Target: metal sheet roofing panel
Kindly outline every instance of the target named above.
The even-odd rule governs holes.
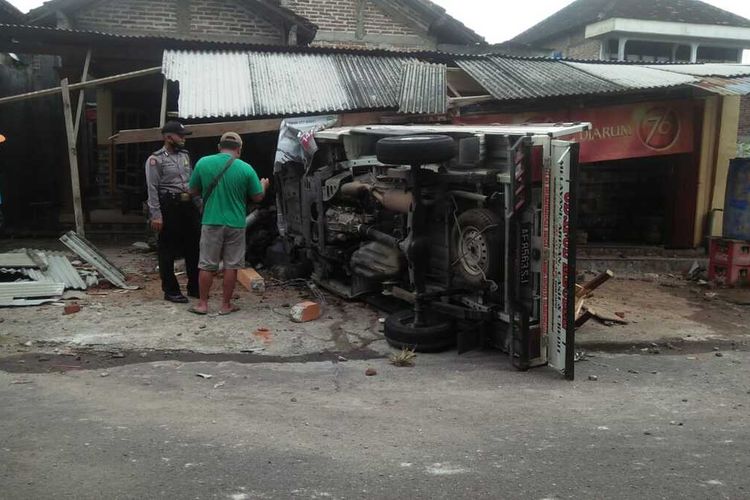
[[[702,77],[714,76],[723,77],[727,77],[750,76],[750,65],[734,64],[704,63],[706,64],[674,64],[650,65],[647,67],[659,70]]]
[[[678,86],[692,83],[698,80],[691,75],[675,73],[638,65],[616,64],[606,64],[571,62],[565,61],[566,64],[595,76],[632,89],[645,89]]]
[[[696,87],[716,94],[725,95],[750,95],[750,77],[731,78],[707,77],[693,84]]]
[[[163,72],[167,79],[180,83],[179,112],[183,118],[206,118],[287,115],[372,109],[398,108],[402,68],[411,58],[360,55],[356,54],[313,54],[301,53],[164,51]]]
[[[40,266],[33,260],[26,251],[20,252],[4,253],[0,254],[0,267],[7,268],[36,268]]]
[[[425,63],[418,60],[404,64],[402,73],[399,101],[399,109],[400,113],[423,114],[446,114],[448,104],[447,93],[447,69],[445,65]]]
[[[556,60],[533,60],[496,57],[488,57],[477,59],[466,59],[456,60],[457,64],[497,99],[502,100],[524,99],[604,93],[622,91],[625,87],[598,77]]]
[[[62,295],[64,290],[64,283],[54,283],[31,281],[20,281],[14,282],[0,283],[0,304],[16,299],[31,298],[57,297]]]

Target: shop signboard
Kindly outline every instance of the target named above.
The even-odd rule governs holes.
[[[591,163],[630,158],[691,153],[694,149],[694,104],[689,100],[670,101],[646,102],[622,105],[561,110],[467,116],[456,119],[459,123],[472,124],[508,124],[529,123],[592,122],[592,128],[565,138],[580,143],[580,163]]]

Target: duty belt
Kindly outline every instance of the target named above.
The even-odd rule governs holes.
[[[172,201],[189,202],[192,198],[190,193],[185,192],[177,193],[163,192],[159,196],[164,199]]]

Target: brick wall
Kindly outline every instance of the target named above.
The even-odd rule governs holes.
[[[360,0],[284,0],[283,5],[289,8],[299,15],[304,16],[317,25],[321,31],[328,31],[350,33],[356,33],[358,26],[358,15],[357,11]],[[419,32],[404,22],[394,19],[380,9],[370,0],[363,1],[362,26],[365,35],[397,35],[422,36],[425,34]]]
[[[104,2],[96,3],[89,9],[78,12],[75,16],[75,28],[85,30],[95,30],[117,32],[150,33],[157,34],[164,31],[173,32],[177,29],[177,15],[176,2],[172,0],[110,0]]]
[[[282,43],[283,35],[280,29],[262,18],[253,14],[248,8],[243,7],[239,1],[233,0],[212,0],[206,1],[192,0],[190,7],[190,30],[192,34],[202,34],[236,36],[250,36],[268,41],[270,43]]]
[[[283,43],[285,37],[280,28],[273,25],[261,17],[253,14],[240,0],[107,0],[93,4],[90,8],[81,10],[74,15],[76,29],[139,34],[177,33],[187,38],[191,37],[215,39],[241,38],[255,42],[270,43]]]

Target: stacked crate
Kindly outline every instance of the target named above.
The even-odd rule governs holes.
[[[746,285],[750,284],[750,241],[732,239],[715,237],[710,239],[709,256],[709,280],[725,285],[735,286],[736,285]]]

